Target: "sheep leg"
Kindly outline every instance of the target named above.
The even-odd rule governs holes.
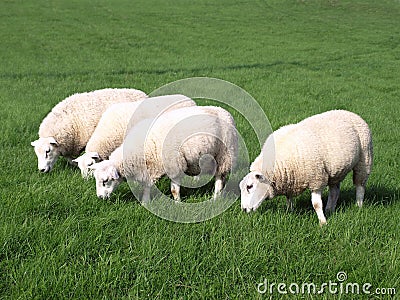
[[[175,201],[180,201],[180,184],[178,180],[171,180],[171,192]]]
[[[73,166],[78,166],[78,163],[74,161],[74,158],[70,157],[66,157],[68,163]]]
[[[329,194],[327,204],[325,210],[327,214],[333,213],[335,210],[336,205],[340,194],[340,183],[337,183],[339,184],[329,186]]]
[[[151,185],[146,185],[148,184],[144,185],[142,200],[142,203],[149,203],[150,201],[150,197]]]
[[[320,226],[322,226],[327,223],[323,211],[322,193],[322,190],[318,190],[316,191],[312,191],[312,199],[311,199],[314,209],[317,214],[319,220]]]
[[[356,189],[356,203],[358,207],[362,207],[363,202],[365,193],[365,186],[370,173],[371,166],[370,166],[372,162],[371,161],[367,162],[361,161],[354,167],[353,172],[353,184],[355,185]],[[372,153],[369,154],[371,160],[372,158]],[[372,152],[372,149],[367,150]]]
[[[223,175],[216,175],[215,178],[214,194],[213,199],[215,200],[220,196],[223,189],[225,185],[225,176]]]
[[[286,197],[286,210],[287,212],[290,211],[292,212],[294,209],[293,202],[291,197]]]
[[[363,201],[365,193],[365,186],[361,185],[357,185],[356,188],[356,202],[358,207],[362,207],[363,203]]]

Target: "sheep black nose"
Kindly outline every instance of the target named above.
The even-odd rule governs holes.
[[[39,172],[45,173],[47,171],[45,170],[47,169],[43,168],[39,170],[41,171]]]

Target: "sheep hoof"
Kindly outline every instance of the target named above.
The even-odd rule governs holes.
[[[322,221],[321,222],[320,220],[319,225],[321,228],[327,225],[327,221],[325,220]]]
[[[335,211],[335,210],[331,208],[327,208],[326,210],[325,208],[325,215],[327,216],[331,216]]]

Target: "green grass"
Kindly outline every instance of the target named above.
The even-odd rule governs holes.
[[[0,140],[0,299],[241,299],[270,298],[269,294],[257,294],[257,284],[263,281],[293,283],[335,281],[339,270],[348,273],[348,282],[371,283],[374,289],[393,287],[400,293],[399,157],[400,73],[400,2],[395,0],[371,1],[330,0],[212,1],[134,1],[126,0],[104,1],[45,1],[2,1],[0,15],[0,116],[2,125]],[[29,143],[36,138],[40,121],[57,102],[74,93],[109,87],[133,87],[149,92],[171,81],[196,76],[218,77],[236,84],[251,94],[264,109],[274,129],[335,107],[359,113],[372,126],[375,156],[373,172],[368,183],[365,205],[361,210],[354,206],[354,190],[349,176],[344,182],[337,212],[328,219],[328,226],[320,229],[307,192],[295,199],[295,212],[285,213],[285,200],[280,198],[267,202],[254,214],[241,213],[239,200],[219,217],[197,224],[179,224],[160,219],[139,205],[126,185],[121,186],[109,202],[96,199],[94,181],[82,181],[79,171],[60,160],[51,174],[40,174],[36,169],[36,158]],[[247,135],[248,125],[236,115],[239,130],[245,137],[253,160],[258,150],[254,135]],[[297,297],[348,299],[350,296],[325,293],[321,296],[296,295]],[[378,299],[378,295],[356,297]],[[167,191],[168,180],[160,183]],[[272,298],[281,297],[276,291]]]

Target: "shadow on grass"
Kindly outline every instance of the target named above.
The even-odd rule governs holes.
[[[364,200],[364,205],[373,206],[379,205],[388,206],[392,204],[398,200],[400,194],[400,190],[394,188],[392,189],[380,186],[367,186],[365,195]],[[341,190],[340,196],[337,205],[336,209],[345,211],[347,209],[356,205],[356,195],[355,188],[345,189]],[[327,199],[327,196],[324,203]]]
[[[206,197],[208,199],[213,196],[214,186],[215,181],[214,178],[205,184],[201,186],[196,188],[192,188],[186,187],[182,185],[180,189],[181,202],[199,202],[197,201],[193,201],[194,198],[198,198],[200,201],[204,201]],[[157,184],[157,187],[163,194],[172,199],[173,197],[170,190],[170,179],[164,175]]]
[[[55,164],[52,171],[53,172],[58,169],[61,170],[65,170],[70,169],[74,171],[78,170],[80,174],[80,171],[77,165],[74,165],[67,160],[66,158],[62,157],[60,157]]]
[[[181,186],[180,191],[181,201],[190,203],[204,201],[211,198],[213,196],[215,180],[213,179],[201,186],[196,188],[192,188]],[[124,183],[125,184],[121,184],[108,201],[115,203],[119,201],[124,202],[128,202],[137,201],[139,204],[139,199],[136,198],[134,193],[131,190],[128,184]],[[167,176],[163,176],[156,184],[157,189],[163,194],[171,199],[173,199],[170,188],[170,180]],[[142,195],[142,189],[138,184],[138,192],[135,191],[136,194],[141,197]],[[154,197],[153,193],[151,196]],[[198,201],[195,200],[198,199]]]
[[[172,68],[147,70],[143,70],[138,69],[134,70],[124,69],[103,73],[101,74],[110,75],[134,75],[138,74],[159,75],[167,74],[172,73],[204,73],[204,72],[220,70],[222,71],[231,70],[254,69],[267,69],[276,66],[283,65],[304,66],[306,65],[296,61],[288,62],[280,61],[276,61],[266,64],[257,63],[253,64],[242,64],[226,66],[214,67],[183,68],[178,68],[174,69]],[[23,79],[21,78],[36,76],[34,77],[57,78],[64,78],[78,76],[85,76],[94,75],[92,70],[85,71],[71,72],[37,72],[15,73],[1,73],[0,78],[15,79]]]
[[[379,186],[368,186],[366,190],[364,201],[364,205],[368,205],[372,206],[377,205],[389,206],[399,199],[400,195],[400,189],[390,189]],[[314,210],[311,203],[311,192],[308,190],[293,199],[294,207],[293,213],[300,215],[306,214]],[[339,198],[336,207],[336,211],[344,211],[356,205],[355,188],[350,188],[346,189],[341,189]],[[262,214],[268,210],[286,210],[286,199],[282,195],[271,200],[265,200],[266,203],[263,203],[259,210]],[[323,194],[322,198],[324,207],[325,207],[328,197],[328,189],[326,189]]]
[[[194,74],[208,72],[238,70],[261,69],[263,70],[272,68],[278,66],[290,66],[306,68],[313,70],[315,70],[315,66],[309,64],[305,62],[297,61],[286,61],[278,60],[268,63],[239,64],[233,65],[187,68],[176,68],[154,69],[122,69],[108,72],[98,71],[103,75],[113,76],[116,75],[135,75],[139,74],[154,75],[161,75],[173,73],[187,73]],[[0,78],[11,79],[15,80],[30,77],[57,78],[64,78],[80,76],[92,76],[95,72],[92,70],[81,70],[74,72],[13,72],[15,73],[9,72],[0,73]],[[322,63],[328,63],[342,60],[348,56],[344,55],[342,56],[337,56],[319,61]],[[373,54],[377,51],[372,51],[367,54]]]
[[[400,198],[400,189],[392,188],[388,188],[376,185],[373,186],[369,185],[366,190],[364,201],[364,205],[374,206],[377,205],[389,206]],[[212,179],[203,186],[196,188],[190,188],[182,186],[180,191],[181,201],[187,203],[204,201],[211,198],[213,195],[215,179]],[[111,203],[129,203],[134,202],[140,205],[140,202],[132,191],[127,183],[123,183],[118,188],[107,201]],[[307,214],[311,211],[315,211],[311,203],[311,192],[307,190],[293,199],[294,209],[291,213],[301,215]],[[342,188],[340,192],[340,196],[337,203],[336,211],[345,211],[354,206],[356,202],[355,197],[355,187]],[[268,210],[282,210],[286,211],[286,200],[284,196],[280,196],[270,200],[265,200],[258,210],[260,213],[264,213]],[[171,199],[173,199],[170,189],[170,180],[167,176],[163,176],[156,184],[159,191]],[[65,160],[60,165],[61,169],[65,169],[69,168],[76,169]],[[328,188],[325,188],[322,199],[325,208],[328,197]],[[138,183],[139,191],[135,194],[142,197],[142,189]]]

